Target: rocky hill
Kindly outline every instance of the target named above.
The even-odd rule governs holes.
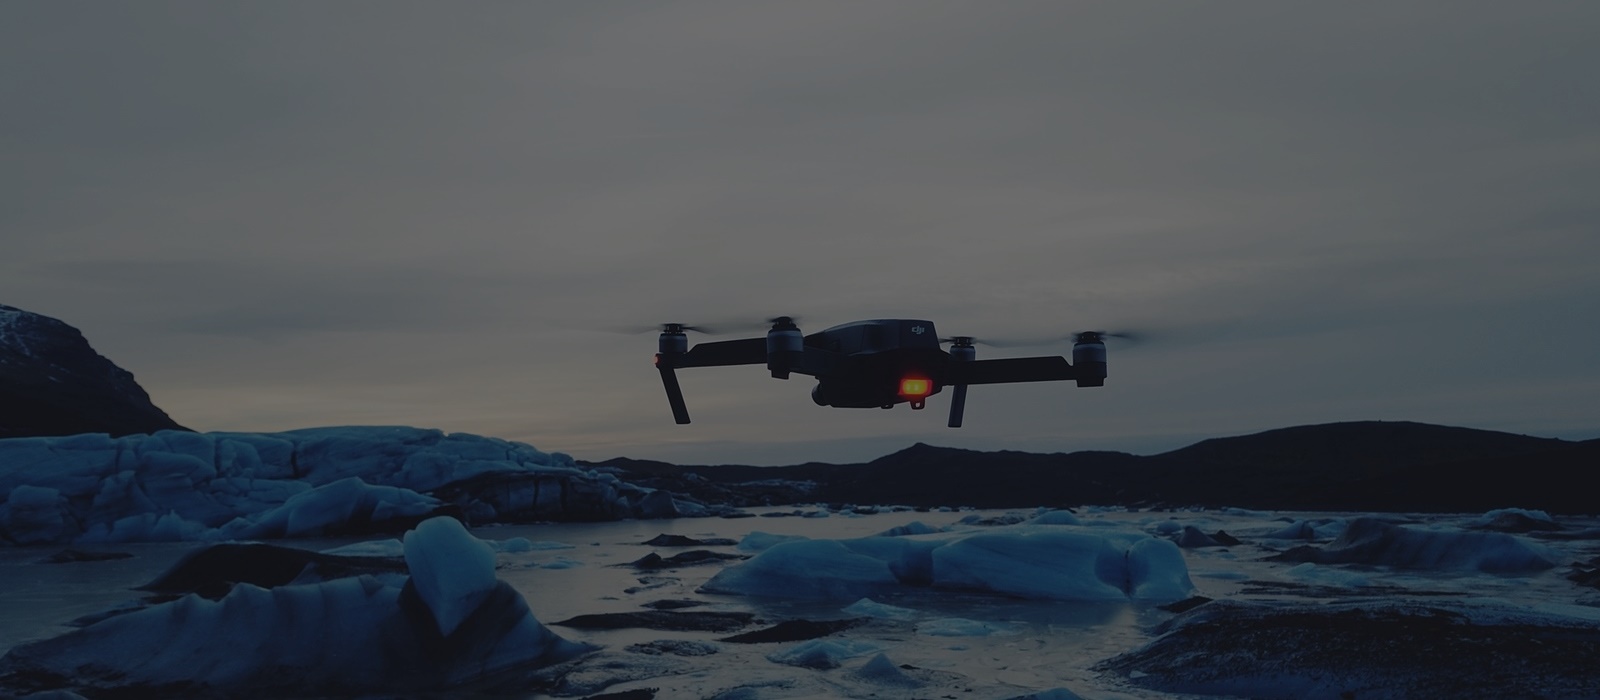
[[[621,459],[599,463],[619,469],[627,479],[646,478],[653,487],[704,495],[759,493],[759,499],[776,504],[788,493],[794,502],[890,503],[918,506],[1018,507],[1098,505],[1157,507],[1234,507],[1295,510],[1350,510],[1396,512],[1470,512],[1511,506],[1563,513],[1600,513],[1600,502],[1583,486],[1600,458],[1600,440],[1580,442],[1410,422],[1363,421],[1294,427],[1208,441],[1149,457],[1117,452],[1032,453],[1008,451],[982,452],[918,444],[864,464],[810,464],[785,467],[681,466]],[[760,483],[759,491],[746,491],[745,485]]]
[[[183,428],[152,403],[149,396],[128,372],[97,353],[77,329],[56,319],[0,304],[0,438],[105,433],[116,436]]]

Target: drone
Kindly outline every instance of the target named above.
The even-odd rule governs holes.
[[[1102,387],[1107,374],[1105,337],[1128,337],[1103,331],[1086,331],[1062,337],[1074,340],[1071,363],[1061,355],[977,360],[975,344],[989,344],[969,336],[940,337],[931,321],[912,319],[880,319],[849,322],[807,335],[802,333],[792,316],[769,318],[771,326],[764,337],[698,343],[690,350],[686,332],[716,332],[689,324],[667,323],[660,327],[659,346],[655,360],[676,424],[689,424],[690,420],[676,369],[765,364],[773,378],[788,380],[793,373],[817,378],[811,397],[819,407],[890,409],[905,402],[915,411],[925,408],[927,399],[948,387],[952,389],[948,427],[961,427],[969,385],[1072,380],[1080,387]]]

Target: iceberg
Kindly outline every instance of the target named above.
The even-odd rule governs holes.
[[[706,592],[799,599],[854,600],[913,587],[964,589],[1031,599],[1058,600],[1128,600],[1168,602],[1187,598],[1194,590],[1183,555],[1174,543],[1142,532],[1123,532],[1058,525],[1021,524],[984,530],[909,536],[878,536],[847,540],[803,540],[782,542],[766,548],[750,560],[719,572],[701,587]]]
[[[458,515],[474,523],[673,517],[682,512],[669,493],[626,484],[612,474],[579,467],[570,456],[500,439],[408,427],[361,426],[305,429],[278,433],[198,433],[167,431],[114,438],[101,434],[0,440],[0,544],[69,544],[82,542],[207,541],[401,532],[435,515]]]
[[[594,649],[557,636],[535,618],[520,594],[493,575],[493,553],[452,518],[437,518],[423,522],[404,540],[409,576],[394,580],[367,574],[331,580],[266,587],[240,582],[215,601],[197,594],[106,617],[62,636],[17,646],[0,661],[0,675],[30,678],[30,685],[72,690],[170,695],[271,696],[433,691],[472,685],[522,682],[539,668],[568,660]]]

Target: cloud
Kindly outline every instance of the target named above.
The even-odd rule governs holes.
[[[686,380],[696,427],[654,426],[666,410],[647,360],[655,340],[590,333],[588,328],[799,314],[809,330],[864,317],[928,317],[946,334],[1029,336],[1101,327],[1146,329],[1153,342],[1114,350],[1113,386],[1092,396],[1032,385],[976,391],[964,442],[1126,440],[1258,428],[1407,405],[1411,420],[1464,415],[1443,387],[1482,386],[1484,403],[1507,395],[1504,424],[1595,422],[1581,393],[1505,394],[1516,382],[1588,381],[1595,282],[1600,94],[1587,72],[1600,53],[1588,34],[1600,11],[1583,4],[1424,3],[1378,8],[1247,3],[1222,6],[892,3],[424,6],[142,4],[94,11],[41,3],[0,10],[0,76],[16,93],[0,113],[2,301],[64,318],[140,379],[178,420],[204,428],[269,429],[364,417],[513,435],[681,451],[751,445],[950,436],[931,413],[825,411],[809,404],[802,385],[707,371]],[[1357,381],[1347,379],[1364,351],[1382,358]]]

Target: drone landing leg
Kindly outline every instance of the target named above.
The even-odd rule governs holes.
[[[948,427],[955,428],[961,427],[964,415],[964,406],[967,395],[968,385],[954,385]]]
[[[658,366],[659,371],[676,424],[690,424],[690,418],[688,414],[683,394],[673,368],[669,366]]]

